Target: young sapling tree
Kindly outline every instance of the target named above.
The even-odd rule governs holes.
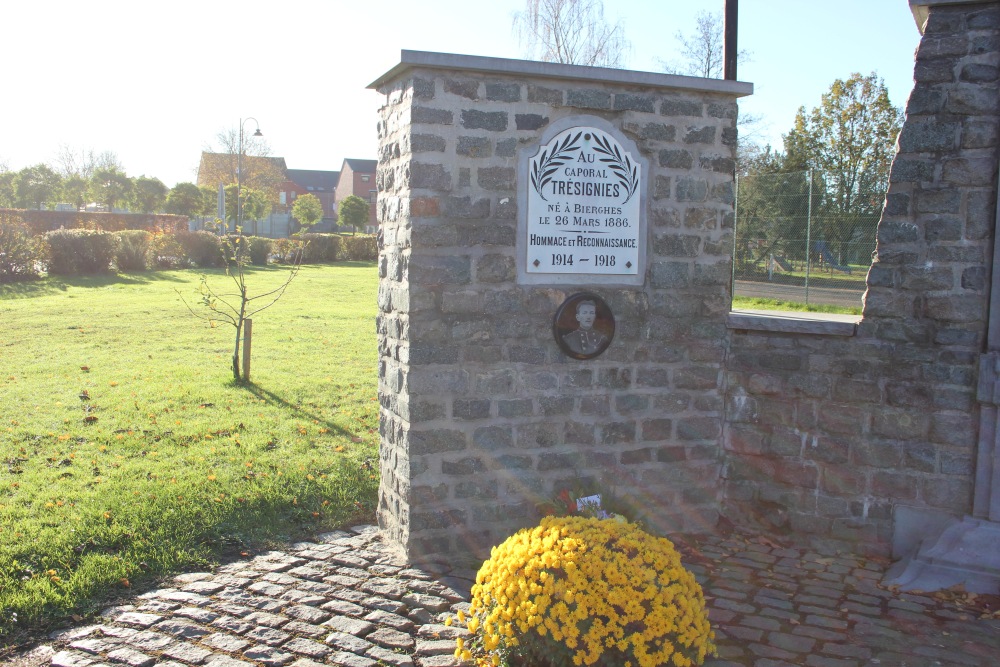
[[[250,373],[250,333],[252,329],[252,317],[276,303],[297,275],[300,268],[301,253],[297,254],[296,262],[292,266],[286,279],[277,287],[266,292],[251,296],[248,284],[246,268],[250,261],[250,240],[241,234],[222,239],[222,248],[226,261],[226,274],[231,281],[231,291],[213,286],[206,275],[202,275],[199,290],[199,302],[208,312],[195,310],[178,290],[178,294],[193,316],[209,322],[213,329],[220,321],[235,327],[235,339],[232,358],[232,369],[234,380],[238,383],[248,382]],[[240,351],[241,340],[244,344],[243,361],[241,366]]]

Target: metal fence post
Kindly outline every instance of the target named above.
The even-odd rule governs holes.
[[[737,252],[738,244],[739,222],[739,192],[740,176],[736,173],[735,178],[734,211],[734,219],[732,261],[730,307],[732,310],[732,305],[736,290]]]
[[[812,195],[813,169],[808,169],[807,176],[809,181],[808,186],[807,213],[806,248],[806,264],[805,287],[805,303],[809,305],[809,283],[811,263],[811,225]]]

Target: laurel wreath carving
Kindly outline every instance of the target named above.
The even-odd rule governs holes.
[[[622,203],[627,203],[639,188],[638,166],[634,165],[627,154],[623,155],[617,145],[613,145],[607,137],[594,132],[595,147],[593,152],[606,156],[599,158],[599,161],[608,165],[625,189],[627,195]]]
[[[532,185],[543,201],[547,201],[542,189],[552,180],[558,169],[567,163],[575,152],[582,149],[578,142],[583,135],[583,130],[574,134],[570,134],[552,147],[551,152],[546,148],[537,158],[532,159],[531,172],[530,176]],[[592,130],[594,141],[594,152],[604,157],[598,157],[601,163],[606,164],[626,191],[626,196],[622,203],[627,203],[638,190],[639,186],[638,166],[634,164],[628,154],[624,154],[607,136]]]
[[[547,201],[543,193],[544,186],[551,181],[558,168],[564,165],[571,158],[571,153],[580,150],[578,142],[584,132],[580,131],[573,135],[569,135],[561,142],[557,142],[550,155],[546,149],[537,159],[532,159],[531,180],[532,185],[543,201]]]

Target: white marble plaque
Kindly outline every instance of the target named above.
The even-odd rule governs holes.
[[[526,259],[525,271],[530,274],[636,275],[639,269],[640,237],[641,163],[607,132],[594,127],[584,126],[565,129],[541,147],[528,161]]]

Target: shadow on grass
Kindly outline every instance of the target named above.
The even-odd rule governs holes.
[[[147,273],[126,273],[77,276],[55,276],[34,280],[0,285],[0,299],[14,299],[33,298],[63,292],[70,288],[101,288],[113,286],[136,285],[143,285],[160,282],[169,282],[184,283],[188,281],[177,275],[176,271],[152,271]]]
[[[285,408],[299,418],[323,425],[334,433],[352,438],[355,434],[335,423],[323,418],[319,415],[290,402],[284,398],[251,382],[238,382],[234,380],[231,384],[237,387],[241,387],[260,399],[265,400]]]

